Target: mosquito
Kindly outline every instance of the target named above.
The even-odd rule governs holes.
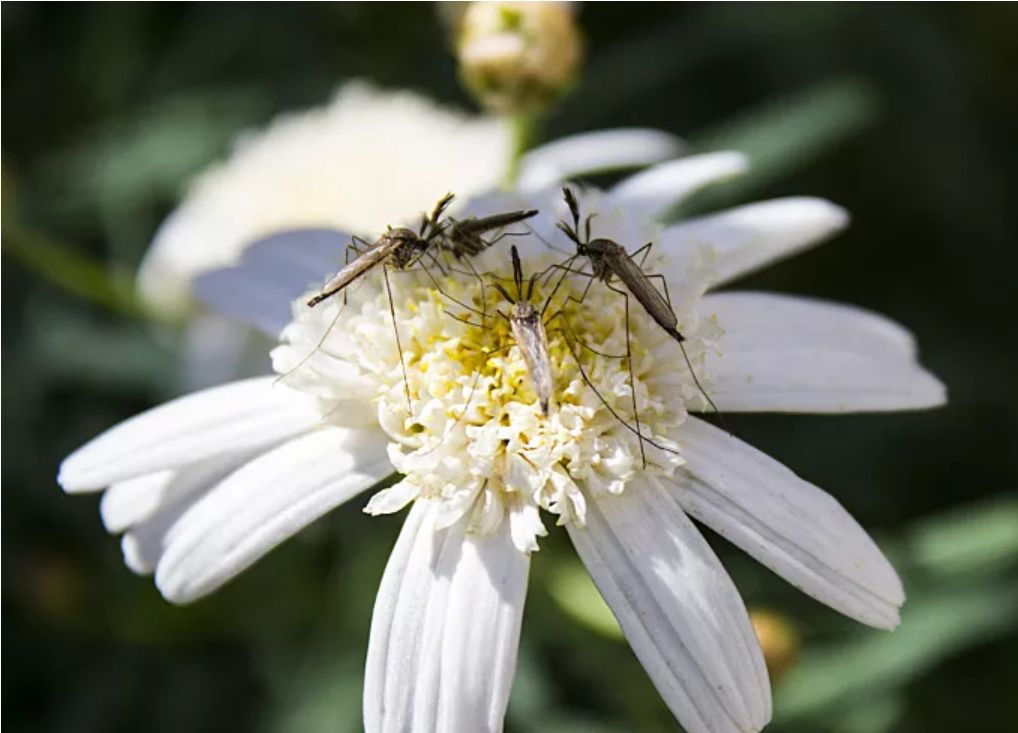
[[[312,307],[340,292],[359,278],[380,264],[396,270],[406,270],[421,258],[430,248],[435,239],[444,232],[445,225],[439,221],[452,200],[454,194],[448,193],[439,200],[430,216],[425,217],[418,232],[405,227],[390,228],[372,244],[356,236],[352,237],[351,247],[347,250],[347,259],[352,251],[358,257],[348,263],[324,285],[321,291],[307,301],[307,306]]]
[[[453,220],[452,224],[444,238],[447,242],[446,249],[450,250],[458,260],[467,255],[473,256],[479,254],[500,240],[505,234],[499,236],[492,240],[484,240],[484,235],[492,231],[504,229],[512,225],[526,220],[538,214],[538,210],[531,209],[507,212],[480,218],[473,217],[462,220]]]
[[[537,215],[537,210],[513,211],[480,218],[471,218],[449,224],[439,221],[455,196],[450,193],[439,200],[430,216],[424,218],[418,232],[405,227],[390,228],[374,242],[370,243],[356,236],[352,238],[354,245],[351,249],[357,256],[353,262],[349,262],[323,287],[322,291],[308,300],[308,306],[312,307],[341,291],[379,264],[398,271],[405,271],[431,252],[432,245],[436,244],[442,249],[450,252],[458,259],[479,254],[501,238],[490,241],[484,239],[483,235]],[[441,266],[432,256],[432,262],[442,270]]]
[[[499,310],[498,314],[508,322],[515,341],[523,356],[531,383],[538,397],[543,416],[548,416],[553,386],[552,370],[547,335],[541,312],[531,302],[536,279],[536,274],[529,279],[524,296],[524,279],[521,262],[517,249],[514,244],[511,249],[513,276],[517,297],[513,297],[500,282],[491,283],[512,306],[508,315]]]
[[[613,417],[640,439],[641,453],[646,466],[643,444],[647,443],[665,452],[678,453],[674,450],[645,436],[641,429],[635,428],[626,421],[599,392],[584,368],[576,344],[593,353],[610,358],[624,358],[624,355],[605,354],[588,345],[574,333],[565,318],[565,308],[559,309],[550,316],[544,317],[550,298],[540,310],[533,303],[534,288],[548,270],[533,273],[529,279],[525,279],[518,250],[512,245],[511,250],[515,297],[499,282],[492,280],[491,284],[512,306],[508,314],[500,310],[496,311],[510,326],[515,343],[520,349],[526,365],[529,379],[538,399],[543,415],[549,416],[554,381],[546,325],[559,320],[558,328],[583,380]],[[483,319],[481,325],[450,313],[450,316],[475,327],[488,328]],[[489,355],[509,349],[514,344],[508,344],[488,353]],[[471,398],[477,381],[477,377],[471,390]],[[465,414],[465,409],[457,421]]]
[[[313,307],[341,292],[346,297],[345,289],[378,265],[382,268],[397,347],[403,372],[407,403],[410,408],[410,398],[404,359],[398,330],[389,271],[405,272],[419,265],[441,294],[459,305],[471,309],[468,305],[445,292],[427,265],[425,257],[445,275],[445,269],[435,256],[435,251],[450,252],[458,259],[477,253],[494,243],[483,239],[484,234],[536,215],[537,211],[514,211],[482,218],[472,218],[452,224],[441,220],[455,195],[449,192],[438,201],[430,215],[423,216],[418,232],[406,227],[390,227],[373,243],[354,235],[346,252],[347,261],[344,267],[326,283],[322,290],[307,301],[308,307]]]
[[[579,204],[571,189],[564,187],[563,194],[571,215],[572,223],[559,222],[558,226],[576,246],[576,252],[561,263],[550,267],[563,271],[553,291],[557,291],[565,277],[570,273],[588,277],[588,284],[579,298],[569,297],[573,301],[582,302],[595,281],[600,281],[609,289],[625,297],[627,357],[630,361],[630,377],[632,381],[631,352],[629,322],[629,294],[633,296],[657,324],[679,344],[685,362],[695,384],[716,414],[721,415],[715,403],[699,381],[685,347],[686,337],[678,330],[678,319],[672,308],[666,280],[662,274],[644,272],[643,265],[654,244],[649,242],[631,254],[621,244],[606,238],[591,238],[591,221],[594,215],[588,215],[584,222],[584,232],[581,238]],[[591,273],[571,267],[574,262],[584,256],[590,263]],[[612,283],[615,278],[624,284],[628,293]],[[655,279],[661,283],[663,294],[652,284]],[[634,390],[633,398],[635,415],[635,394]],[[642,255],[639,263],[635,260]]]

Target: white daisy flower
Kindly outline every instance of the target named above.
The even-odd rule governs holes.
[[[770,689],[763,659],[742,599],[691,517],[713,529],[809,595],[852,618],[877,628],[894,629],[904,594],[899,579],[872,539],[832,497],[769,457],[695,415],[707,406],[678,347],[635,303],[630,315],[632,371],[618,355],[626,351],[625,301],[599,284],[547,329],[555,383],[550,415],[543,417],[520,354],[500,317],[486,330],[453,319],[451,296],[484,312],[509,305],[471,275],[433,273],[442,291],[422,273],[391,273],[395,325],[378,271],[312,310],[303,301],[344,259],[325,233],[313,232],[266,240],[251,247],[236,268],[205,276],[198,289],[210,300],[282,337],[272,357],[277,374],[217,387],[170,402],[116,426],[65,459],[58,480],[68,493],[104,490],[102,517],[110,532],[122,532],[125,561],[134,572],[151,574],[166,599],[185,604],[212,592],[306,525],[399,470],[402,479],[370,497],[365,510],[373,515],[411,507],[381,582],[371,627],[364,693],[364,718],[367,731],[500,731],[514,672],[530,559],[552,522],[563,526],[661,696],[688,731],[756,731],[771,719]],[[585,191],[580,202],[594,218],[594,235],[611,237],[632,250],[650,240],[656,243],[646,268],[663,274],[698,379],[722,411],[840,412],[928,408],[945,402],[944,387],[918,364],[914,340],[901,326],[855,307],[774,294],[706,292],[740,275],[816,243],[846,225],[846,212],[822,199],[792,198],[763,202],[662,228],[656,220],[678,193],[729,169],[732,160],[715,156],[713,167],[701,161],[666,163],[631,177],[607,192]],[[564,212],[557,189],[518,200],[503,196],[471,203],[466,213],[538,207],[532,235],[515,238],[528,274],[561,257],[544,242],[570,247],[553,226]],[[472,261],[477,270],[508,275],[510,261],[503,242]],[[632,396],[635,389],[646,458],[633,428]],[[579,297],[586,281],[578,275],[564,279],[563,290]],[[589,348],[570,347],[569,336],[582,338]],[[536,303],[549,289],[538,285]]]
[[[276,231],[304,227],[332,228],[352,232],[368,231],[428,207],[449,189],[464,197],[485,192],[503,181],[512,162],[512,133],[506,120],[445,109],[429,99],[408,91],[382,91],[362,81],[345,84],[327,106],[283,115],[264,130],[241,136],[228,159],[200,175],[191,185],[185,201],[163,222],[138,271],[142,296],[162,313],[183,313],[189,304],[191,279],[204,271],[234,263],[248,243]],[[595,170],[645,166],[674,157],[682,150],[680,140],[665,132],[641,129],[619,129],[574,136],[534,149],[521,160],[519,187],[525,189]],[[209,341],[223,337],[219,330]]]

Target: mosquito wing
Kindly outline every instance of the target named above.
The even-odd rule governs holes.
[[[510,321],[512,332],[524,358],[532,385],[536,392],[544,415],[548,415],[553,386],[551,362],[548,349],[547,335],[539,313],[528,301],[521,301],[514,306]]]
[[[481,234],[500,229],[530,218],[538,214],[538,210],[517,210],[480,218],[471,218],[457,224],[457,228],[470,232]]]
[[[538,210],[517,210],[480,218],[471,218],[455,222],[447,238],[450,250],[458,257],[468,254],[477,255],[493,243],[485,241],[482,237],[486,233],[499,230],[530,218],[537,214]]]
[[[309,299],[307,303],[310,308],[314,306],[339,292],[385,259],[402,243],[400,239],[384,236],[369,249],[343,268],[327,282],[320,293]]]
[[[678,319],[668,302],[650,279],[623,248],[619,246],[615,251],[605,257],[605,262],[615,276],[619,278],[657,324],[680,343],[686,339],[677,329]]]

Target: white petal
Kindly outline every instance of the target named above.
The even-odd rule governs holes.
[[[741,206],[713,215],[691,219],[669,227],[662,233],[660,249],[665,252],[685,247],[708,244],[717,254],[715,286],[818,244],[845,227],[849,217],[845,210],[823,199],[804,197],[790,197]],[[672,272],[669,278],[680,279],[682,272]]]
[[[162,508],[146,520],[131,527],[122,537],[121,546],[125,564],[131,571],[139,575],[146,576],[154,573],[159,561],[167,549],[167,536],[179,518],[207,493],[208,487],[204,488],[181,497],[177,501]]]
[[[410,512],[384,573],[373,614],[364,686],[364,719],[366,732],[501,731],[514,671],[529,567],[529,559],[512,545],[506,520],[493,532],[486,535],[465,534],[466,519],[446,530],[434,530],[433,506],[420,499]]]
[[[633,481],[621,496],[604,496],[588,501],[585,529],[572,523],[566,525],[574,545],[633,648],[666,703],[686,730],[695,733],[703,731],[757,731],[769,721],[771,713],[770,689],[762,655],[739,593],[700,533],[663,489],[654,483]]]
[[[556,184],[582,174],[651,165],[677,156],[684,146],[680,138],[664,131],[639,128],[624,128],[579,134],[556,140],[533,149],[523,157],[517,186],[521,191],[533,190]]]
[[[830,413],[928,408],[942,404],[946,398],[944,386],[915,361],[915,341],[905,329],[882,317],[860,309],[814,300],[756,293],[731,293],[705,296],[701,314],[716,317],[725,334],[718,340],[718,352],[707,352],[705,372],[713,399],[722,411],[764,411]]]
[[[730,151],[696,155],[660,164],[625,179],[610,190],[609,195],[611,201],[629,209],[639,209],[652,217],[661,216],[688,196],[707,185],[743,174],[749,167],[748,159],[741,153]]]
[[[372,496],[364,508],[364,512],[370,515],[391,514],[401,510],[421,493],[420,486],[408,479],[404,479],[392,486],[379,491]]]
[[[344,232],[328,229],[295,229],[277,233],[257,241],[246,248],[239,263],[232,267],[210,270],[195,277],[192,286],[195,296],[212,310],[258,328],[274,338],[292,318],[291,302],[309,290],[321,286],[325,280],[343,266],[350,235]]]
[[[725,333],[721,345],[722,352],[729,349],[737,352],[756,350],[771,344],[777,349],[815,346],[836,349],[850,353],[887,360],[910,361],[916,356],[916,345],[914,336],[901,325],[879,314],[856,307],[818,299],[759,292],[740,291],[708,294],[701,300],[700,313],[706,317],[715,316]]]
[[[181,373],[184,378],[182,392],[191,392],[220,385],[240,378],[265,374],[267,365],[266,351],[270,344],[263,335],[246,328],[238,328],[237,322],[233,319],[210,312],[200,312],[193,315],[185,325],[181,349]]]
[[[835,499],[759,451],[707,423],[690,417],[677,435],[688,463],[679,472],[673,494],[681,507],[810,596],[863,623],[880,628],[893,629],[899,622],[898,610],[904,601],[904,591],[894,570],[873,541]]]
[[[105,527],[110,534],[122,532],[133,526],[150,520],[157,514],[195,492],[213,485],[252,456],[249,452],[219,456],[197,464],[179,469],[162,471],[115,483],[104,493],[100,505],[101,516]]]
[[[156,569],[156,584],[167,599],[175,603],[186,603],[212,592],[308,524],[392,472],[386,456],[384,434],[377,430],[352,430],[328,428],[297,438],[247,463],[210,490],[182,515],[165,537],[166,549]]]
[[[889,411],[932,408],[946,403],[945,387],[937,378],[914,363],[889,362],[821,348],[801,347],[790,349],[747,352],[728,351],[720,358],[708,354],[708,373],[713,384],[710,393],[721,411],[756,411],[802,413],[836,413]]]
[[[245,380],[191,394],[144,412],[106,431],[73,453],[61,463],[58,481],[66,492],[73,493],[98,490],[115,482],[198,462],[217,455],[264,446],[307,430],[317,424],[318,417],[305,398],[270,376]]]

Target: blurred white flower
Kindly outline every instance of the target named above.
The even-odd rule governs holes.
[[[302,227],[335,228],[354,233],[371,231],[416,215],[450,189],[465,197],[495,188],[503,181],[510,165],[512,143],[508,124],[495,117],[471,115],[443,108],[427,98],[408,91],[382,91],[360,81],[346,84],[326,107],[283,115],[265,130],[240,137],[229,158],[195,179],[184,202],[163,223],[144,259],[138,276],[142,294],[152,306],[167,314],[179,314],[188,308],[191,278],[205,271],[233,263],[249,243],[275,231]],[[617,130],[572,137],[532,151],[521,165],[521,184],[528,185],[538,175],[544,183],[588,170],[649,165],[678,155],[680,143],[674,136],[654,130]]]
[[[481,331],[448,316],[455,308],[419,274],[393,274],[400,354],[377,271],[349,290],[347,307],[337,297],[310,311],[300,298],[342,262],[337,236],[318,231],[273,237],[252,247],[235,268],[208,274],[198,284],[203,297],[283,338],[273,357],[281,374],[229,384],[175,400],[114,427],[65,459],[58,480],[68,493],[105,490],[101,511],[108,531],[123,532],[124,559],[135,573],[152,573],[164,597],[181,604],[211,593],[307,524],[399,469],[403,480],[370,498],[367,512],[390,512],[413,504],[381,582],[373,618],[365,679],[364,714],[367,731],[500,731],[513,677],[531,554],[545,531],[542,510],[562,524],[657,689],[683,726],[691,731],[759,731],[771,717],[770,689],[761,651],[738,591],[689,517],[702,521],[813,598],[875,628],[894,629],[905,594],[892,567],[868,535],[832,497],[752,447],[690,414],[705,404],[678,349],[638,307],[631,312],[634,381],[619,354],[626,347],[622,298],[598,286],[567,319],[570,329],[603,354],[571,350],[553,322],[548,324],[555,377],[553,414],[544,418],[527,384],[525,366],[504,327]],[[666,163],[625,180],[607,193],[585,192],[583,206],[596,214],[594,231],[633,248],[651,240],[658,244],[648,266],[664,274],[698,376],[722,411],[843,412],[926,408],[944,403],[944,387],[918,364],[912,335],[883,317],[851,307],[782,295],[705,291],[819,241],[846,224],[845,212],[822,199],[792,198],[759,203],[661,228],[656,220],[678,193],[731,170],[735,155]],[[467,213],[533,206],[542,210],[529,237],[516,238],[528,273],[555,257],[547,242],[569,247],[552,225],[563,214],[557,190],[510,203],[504,198],[473,203]],[[445,292],[476,305],[486,298],[475,278],[438,276]],[[638,437],[606,408],[627,416],[633,387],[638,398],[649,463],[642,465]],[[475,267],[504,274],[508,269],[504,244],[477,257]],[[576,294],[585,283],[569,279],[563,287]],[[597,392],[578,373],[581,362]]]

